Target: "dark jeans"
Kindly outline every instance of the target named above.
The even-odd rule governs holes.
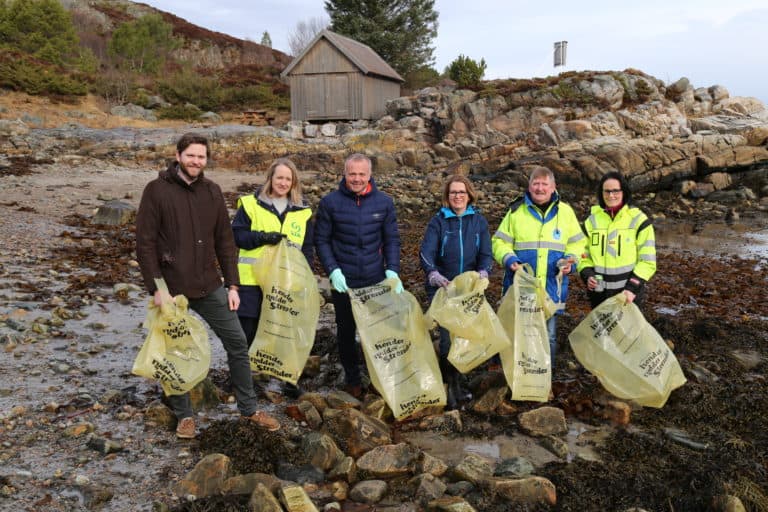
[[[238,409],[243,416],[251,416],[257,409],[257,398],[254,391],[248,354],[248,344],[235,311],[229,311],[227,291],[221,287],[205,297],[189,300],[190,308],[206,321],[221,342],[226,351],[231,380],[235,393]],[[181,395],[171,395],[167,397],[170,405],[174,413],[179,420],[193,415],[189,394],[185,393]]]
[[[551,363],[551,371],[554,372],[555,362],[555,358],[557,350],[557,315],[554,315],[547,320],[547,326],[548,338],[550,347]]]
[[[260,286],[243,286],[240,290],[240,296],[241,302],[237,312],[238,318],[245,335],[249,348],[252,344],[258,329],[263,299],[263,292]]]
[[[237,316],[247,341],[249,349],[253,343],[258,327],[259,318],[255,318],[249,317]]]
[[[447,360],[447,357],[450,350],[451,344],[450,334],[448,330],[442,327],[439,327],[439,356],[441,360]],[[431,303],[436,293],[439,288],[427,284],[425,287],[428,303]]]
[[[451,345],[451,340],[449,331],[443,327],[439,327],[439,353],[440,359],[446,359],[450,351]]]
[[[337,345],[340,359],[345,375],[345,381],[347,385],[356,386],[361,385],[361,376],[359,366],[359,362],[355,340],[356,326],[353,314],[349,295],[345,293],[339,293],[334,290],[332,293],[332,301],[334,305],[337,329]]]

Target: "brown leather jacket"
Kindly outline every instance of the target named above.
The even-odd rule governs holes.
[[[164,278],[172,295],[182,294],[189,298],[202,298],[222,286],[220,268],[224,276],[224,286],[239,284],[236,265],[237,254],[224,197],[219,186],[201,174],[190,186],[178,176],[177,164],[175,162],[144,188],[136,220],[136,245],[137,257],[146,288],[153,294],[156,289],[154,278]]]

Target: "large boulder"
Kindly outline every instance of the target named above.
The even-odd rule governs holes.
[[[111,200],[99,207],[92,220],[92,224],[119,226],[131,223],[135,220],[136,214],[136,208],[130,204],[117,200]]]

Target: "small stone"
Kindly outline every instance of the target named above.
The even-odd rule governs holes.
[[[112,453],[116,453],[123,450],[123,446],[119,443],[112,440],[94,436],[88,441],[87,446],[105,455]]]
[[[540,442],[541,446],[542,446],[560,458],[565,459],[569,453],[569,449],[567,443],[563,440],[559,438],[554,436],[549,435],[543,437]]]
[[[73,425],[66,428],[63,433],[64,436],[72,438],[79,437],[87,433],[91,433],[95,430],[95,426],[92,423],[85,422]]]
[[[383,497],[387,490],[387,483],[382,480],[366,480],[358,483],[352,488],[349,494],[350,499],[357,502],[372,504],[379,502]]]

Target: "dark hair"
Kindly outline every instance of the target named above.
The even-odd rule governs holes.
[[[176,151],[180,154],[188,147],[193,144],[200,144],[205,146],[206,150],[206,155],[208,158],[210,152],[208,139],[205,136],[193,133],[186,133],[179,139],[176,145]]]
[[[445,183],[443,193],[443,206],[450,206],[448,201],[450,185],[456,182],[464,184],[468,195],[468,199],[467,206],[471,205],[476,200],[476,192],[470,180],[466,177],[462,175],[452,175]]]
[[[602,176],[597,188],[597,195],[598,203],[602,208],[606,207],[602,192],[604,183],[611,178],[619,181],[621,189],[623,193],[623,204],[628,206],[631,202],[631,189],[622,174],[617,171],[611,171]]]

